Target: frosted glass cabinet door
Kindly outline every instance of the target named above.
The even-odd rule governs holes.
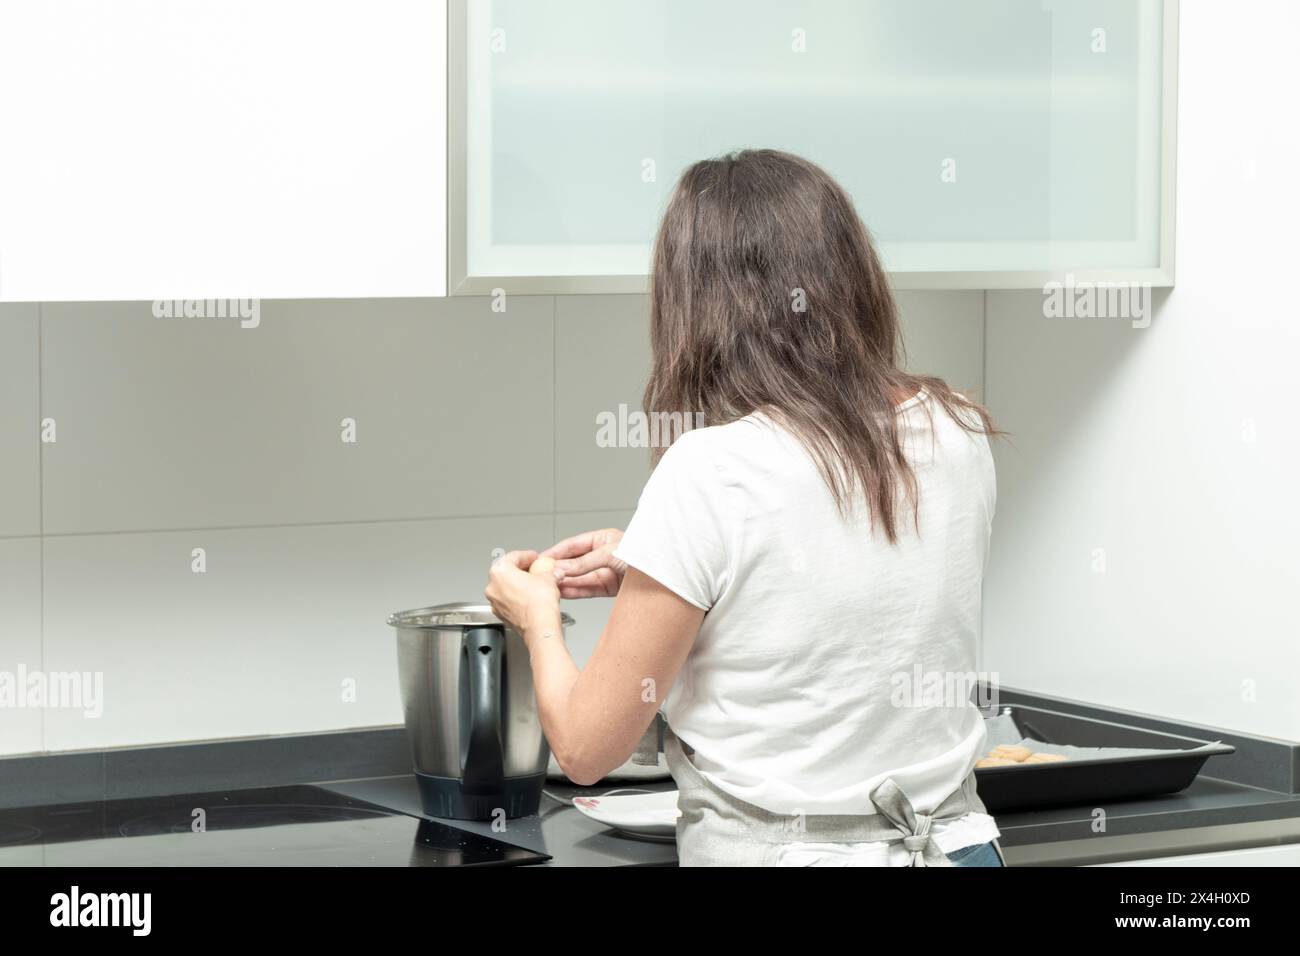
[[[633,291],[644,287],[654,229],[674,182],[685,165],[739,148],[770,147],[802,154],[827,168],[852,194],[899,287],[1034,287],[1063,274],[1169,284],[1172,280],[1173,113],[1176,4],[1166,0],[510,0],[453,0],[450,15],[450,280],[453,291]]]

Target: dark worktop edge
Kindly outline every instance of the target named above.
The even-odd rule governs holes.
[[[404,727],[394,726],[275,736],[116,748],[99,751],[61,752],[0,756],[0,808],[75,803],[299,784],[312,780],[346,777],[375,777],[410,773],[411,759]]]

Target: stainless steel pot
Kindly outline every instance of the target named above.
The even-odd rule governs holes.
[[[538,713],[528,651],[522,636],[495,617],[489,606],[477,604],[449,604],[395,613],[387,620],[397,631],[399,677],[407,732],[425,812],[429,815],[457,819],[488,820],[503,815],[512,818],[537,812],[549,756]],[[573,619],[563,614],[563,627],[572,626]]]

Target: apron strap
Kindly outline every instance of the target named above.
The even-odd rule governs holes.
[[[910,856],[910,866],[952,866],[952,862],[932,838],[932,825],[957,819],[969,812],[987,812],[976,791],[974,773],[969,773],[961,785],[928,814],[917,814],[911,801],[891,777],[874,787],[869,796],[875,812],[861,815],[810,816],[805,822],[811,827],[814,820],[822,821],[816,828],[823,842],[872,842],[901,843]],[[665,733],[665,750],[672,775],[679,789],[679,810],[685,815],[692,810],[698,811],[701,804],[712,806],[719,821],[744,824],[751,832],[767,833],[770,842],[780,842],[791,834],[792,817],[767,811],[747,803],[723,791],[705,777],[694,765],[692,748],[668,727]],[[795,839],[800,842],[809,838],[800,836]],[[732,833],[728,838],[743,838]]]

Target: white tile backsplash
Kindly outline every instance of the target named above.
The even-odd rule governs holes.
[[[38,337],[39,333],[38,306],[33,304],[0,304],[0,537],[40,534],[40,422],[38,384]]]
[[[58,419],[58,444],[47,446],[44,466],[46,534],[381,520],[551,511],[552,504],[552,304],[549,298],[512,297],[504,314],[492,312],[488,298],[436,300],[291,301],[262,303],[260,327],[243,329],[235,319],[155,319],[148,303],[76,303],[44,306],[43,386],[46,414]],[[343,420],[356,421],[356,442],[343,442]]]
[[[556,299],[556,507],[558,511],[633,508],[649,472],[649,449],[597,446],[597,416],[602,413],[619,414],[619,405],[626,405],[629,412],[638,412],[650,368],[648,297],[642,295],[564,296]]]
[[[40,671],[42,667],[41,640],[41,538],[0,538],[0,679],[8,683],[13,693],[25,692],[22,675]],[[0,703],[0,754],[33,752],[42,749],[42,709],[28,706],[25,696],[23,702],[4,700]]]
[[[983,389],[984,315],[984,293],[980,291],[911,291],[897,292],[897,297],[909,369],[914,372],[937,375],[958,391],[975,393],[972,397],[978,398]]]
[[[242,330],[236,320],[156,319],[147,303],[72,303],[3,307],[0,318],[0,443],[0,670],[19,664],[104,674],[105,712],[97,719],[69,710],[0,714],[0,753],[88,748],[323,730],[400,722],[393,639],[384,618],[396,609],[480,598],[493,548],[543,548],[563,536],[604,526],[626,527],[649,470],[648,449],[602,449],[596,445],[596,413],[638,410],[649,366],[648,299],[644,296],[509,297],[505,313],[493,312],[490,298],[262,302],[260,327]],[[900,295],[912,364],[965,388],[982,384],[982,294],[955,292]],[[576,659],[584,664],[599,639],[613,601],[565,602],[577,622],[568,637]],[[56,419],[58,442],[40,449],[39,416]],[[339,440],[344,417],[357,420],[356,444]],[[205,549],[206,573],[191,571],[194,548]],[[343,701],[344,680],[356,680],[357,701]]]
[[[548,515],[272,528],[54,537],[46,540],[45,660],[47,669],[104,673],[104,713],[97,720],[69,710],[50,711],[46,719],[45,744],[55,750],[310,731],[401,723],[394,636],[385,619],[391,612],[434,604],[481,600],[493,549],[549,540],[553,520]],[[192,571],[192,551],[205,550],[206,572]],[[347,681],[355,688],[355,702],[344,700]]]

